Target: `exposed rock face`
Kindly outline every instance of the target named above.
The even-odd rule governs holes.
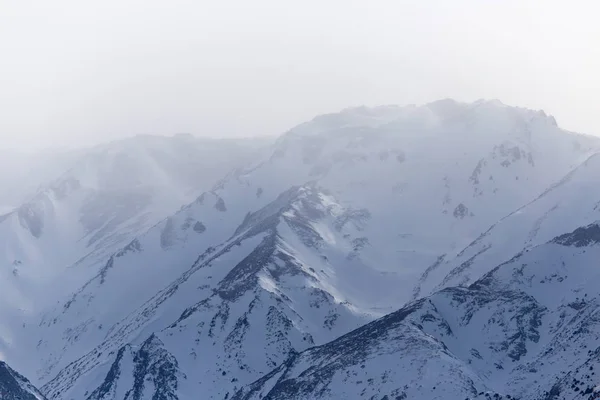
[[[464,218],[470,215],[469,210],[464,204],[460,203],[454,210],[453,214],[455,218],[463,219]]]
[[[177,393],[179,379],[185,379],[185,376],[181,374],[176,360],[169,352],[165,350],[162,342],[152,334],[139,348],[127,345],[119,349],[114,362],[101,385],[88,396],[86,400],[117,400],[122,398],[136,400],[152,399],[159,400],[179,400]]]
[[[592,245],[600,243],[600,226],[595,223],[585,227],[577,228],[574,232],[562,235],[554,239],[554,242],[562,245],[567,246],[583,247]]]
[[[580,239],[583,231],[594,232],[596,228],[586,227],[567,234],[520,255],[493,270],[467,288],[449,288],[414,302],[395,312],[324,345],[291,355],[287,361],[258,380],[238,391],[233,398],[237,400],[269,399],[404,398],[459,399],[463,398],[518,399],[540,400],[544,399],[595,398],[600,395],[595,371],[600,367],[600,326],[597,314],[600,305],[597,287],[600,282],[600,273],[589,274],[589,269],[600,254],[600,247],[593,243],[582,245]],[[579,238],[567,246],[564,238]]]
[[[219,180],[175,212],[156,219],[145,212],[170,191],[147,190],[165,168],[140,169],[136,151],[114,157],[102,190],[87,198],[88,180],[45,193],[52,201],[33,210],[44,222],[14,212],[0,222],[0,235],[8,260],[0,275],[0,302],[12,312],[29,299],[20,289],[44,288],[29,260],[45,260],[45,252],[20,255],[15,249],[64,249],[65,259],[74,258],[68,245],[52,246],[48,238],[68,239],[85,260],[68,270],[86,277],[58,297],[44,292],[42,311],[23,322],[7,311],[0,335],[0,346],[10,362],[43,384],[44,395],[51,400],[166,399],[348,399],[507,399],[538,400],[538,396],[562,396],[592,390],[598,332],[596,320],[598,239],[600,157],[595,150],[600,140],[563,132],[545,115],[492,102],[466,104],[446,100],[421,107],[359,108],[319,117],[289,131],[245,166],[223,170]],[[71,220],[64,217],[73,209],[85,211]],[[119,191],[131,189],[140,196],[125,196]],[[13,349],[35,349],[21,356]],[[93,248],[94,262],[86,263],[89,251]],[[191,138],[181,137],[181,152]],[[62,202],[77,198],[77,208]],[[131,173],[119,177],[116,166]],[[10,240],[28,238],[25,246]],[[182,181],[196,182],[192,173]]]
[[[46,398],[24,377],[12,369],[4,362],[0,361],[0,399],[5,400],[46,400]]]

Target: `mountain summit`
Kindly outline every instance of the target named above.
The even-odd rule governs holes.
[[[50,235],[63,249],[74,237],[85,240],[87,253],[76,244],[59,256],[83,263],[67,263],[75,278],[63,293],[47,292],[44,305],[28,315],[26,324],[8,323],[0,350],[52,400],[189,399],[265,399],[553,399],[595,395],[595,268],[600,191],[597,187],[599,139],[562,130],[553,118],[542,112],[507,106],[495,100],[467,104],[445,99],[422,106],[353,108],[317,117],[284,133],[270,146],[251,152],[236,165],[212,163],[214,183],[194,194],[187,204],[167,213],[167,206],[139,225],[152,208],[141,201],[123,208],[107,200],[94,200],[95,208],[82,216],[96,228],[84,235]],[[125,200],[151,186],[151,203],[179,198],[164,188],[177,187],[176,193],[193,193],[195,170],[187,136],[177,137],[164,163],[147,163],[157,138],[122,144],[125,155],[110,157],[124,168],[90,168],[102,174],[83,174],[89,161],[69,172],[64,198],[79,198],[82,188],[94,187],[93,195],[118,186]],[[34,249],[42,248],[48,225],[36,223],[48,208],[31,206],[32,211],[6,216],[6,237],[23,237],[22,228]],[[28,263],[10,267],[13,289],[22,294]],[[56,227],[67,219],[53,211]],[[108,246],[88,247],[92,237]],[[65,209],[87,209],[87,201]],[[98,176],[109,177],[101,186]]]

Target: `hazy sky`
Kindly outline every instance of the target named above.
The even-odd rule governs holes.
[[[419,0],[408,1],[346,0],[194,0],[114,0],[92,1],[70,0],[0,0],[0,146],[39,146],[88,143],[140,133],[168,134],[184,132],[210,136],[247,136],[279,133],[320,113],[336,111],[352,105],[417,104],[448,97],[469,102],[480,98],[497,98],[508,104],[543,109],[557,118],[559,125],[571,130],[600,134],[600,6],[596,1],[510,0]]]

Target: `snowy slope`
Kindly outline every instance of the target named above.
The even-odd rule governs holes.
[[[594,153],[583,162],[532,201],[517,209],[495,223],[461,251],[455,258],[447,254],[425,271],[417,287],[423,292],[444,286],[469,284],[489,270],[491,266],[496,265],[511,258],[515,255],[547,241],[567,230],[576,228],[596,220],[600,217],[600,190],[597,184],[598,176],[600,176],[600,154]]]
[[[227,172],[260,153],[260,147],[251,142],[204,139],[198,139],[188,135],[176,135],[172,137],[139,136],[79,151],[60,175],[44,185],[34,196],[11,212],[0,217],[0,321],[0,351],[8,357],[12,351],[16,356],[13,365],[28,372],[28,357],[20,351],[21,346],[33,347],[44,333],[33,332],[30,343],[27,329],[37,330],[40,311],[55,304],[99,272],[113,253],[210,187]],[[39,356],[35,355],[30,361],[39,368]],[[73,322],[67,328],[72,329],[83,321]]]
[[[284,361],[289,353],[324,344],[370,320],[397,309],[414,296],[430,293],[439,285],[451,285],[444,267],[422,278],[428,267],[452,258],[495,223],[536,198],[572,172],[596,151],[598,139],[564,132],[544,113],[508,107],[496,102],[462,104],[447,100],[420,107],[357,108],[317,118],[282,135],[268,156],[226,176],[212,190],[157,225],[106,260],[97,276],[45,314],[42,321],[23,342],[36,347],[41,367],[30,371],[46,384],[44,389],[50,399],[84,399],[103,385],[133,388],[131,373],[112,380],[109,371],[121,349],[138,349],[154,334],[164,350],[176,359],[179,398],[187,398],[200,390],[210,398],[228,396]],[[448,371],[465,374],[463,353],[449,361]],[[500,253],[498,262],[481,264],[471,276],[472,281],[506,259]],[[472,378],[477,391],[495,388],[493,382]],[[546,241],[563,230],[538,237],[536,244]],[[518,296],[499,300],[506,303],[522,299]],[[514,240],[515,253],[524,247]],[[502,306],[487,299],[490,308]],[[485,375],[498,368],[486,366]],[[584,213],[573,226],[589,217]]]
[[[63,173],[12,212],[1,217],[0,234],[3,243],[2,262],[14,266],[15,272],[34,271],[36,276],[54,270],[46,264],[53,263],[64,267],[93,255],[101,258],[114,251],[115,244],[121,245],[179,208],[196,197],[229,170],[244,163],[244,157],[252,157],[254,152],[235,143],[197,139],[184,135],[177,135],[171,138],[141,136],[100,146],[81,153]],[[63,248],[69,251],[56,251]]]
[[[27,379],[15,371],[2,361],[0,361],[0,399],[5,400],[46,400],[39,390],[34,387]]]
[[[322,116],[289,132],[280,138],[270,157],[228,176],[212,191],[171,218],[140,241],[143,252],[151,252],[155,263],[188,265],[202,251],[227,239],[248,213],[258,210],[291,186],[313,181],[333,193],[338,200],[354,209],[365,210],[369,215],[360,256],[364,263],[378,267],[387,280],[396,280],[402,287],[393,299],[385,299],[370,305],[390,312],[389,303],[406,302],[419,291],[417,287],[422,272],[442,255],[457,253],[498,220],[533,199],[589,156],[599,143],[596,139],[567,133],[557,128],[552,118],[536,112],[508,107],[494,102],[483,102],[466,105],[447,100],[422,107],[384,107],[373,109],[350,109],[338,114]],[[203,232],[199,238],[188,227],[196,224]],[[127,264],[146,264],[127,260]]]
[[[599,147],[597,139],[567,133],[557,128],[553,119],[542,113],[508,107],[493,101],[463,104],[447,100],[420,107],[390,107],[349,109],[338,114],[322,116],[289,132],[281,138],[271,158],[234,180],[226,180],[218,193],[228,205],[237,198],[254,201],[254,192],[271,199],[292,184],[315,181],[335,195],[339,201],[353,208],[369,211],[370,218],[363,231],[368,243],[360,252],[361,259],[367,264],[378,267],[387,280],[396,280],[398,289],[395,299],[385,299],[371,305],[390,312],[389,304],[403,303],[419,292],[418,285],[422,272],[444,254],[456,254],[501,218],[535,198],[581,163]]]
[[[46,184],[52,181],[70,167],[82,154],[83,150],[16,150],[0,149],[0,188],[0,214],[8,213],[33,197]]]
[[[333,198],[313,187],[295,187],[284,193],[272,203],[246,218],[229,241],[206,252],[178,279],[120,322],[109,328],[105,340],[94,350],[70,365],[45,387],[51,398],[68,393],[69,398],[78,398],[87,392],[96,391],[97,380],[89,381],[89,370],[106,368],[121,346],[128,346],[127,340],[143,338],[142,332],[157,331],[156,336],[177,359],[181,376],[195,377],[178,383],[180,395],[203,391],[208,398],[220,398],[246,382],[284,361],[289,352],[301,350],[316,343],[323,343],[359,326],[373,317],[360,314],[350,303],[342,303],[331,294],[334,278],[327,257],[340,250],[329,241],[333,237],[345,241],[347,249],[351,252],[353,238],[359,231],[362,222],[360,217],[348,218],[348,211],[336,204]],[[130,377],[126,376],[113,385],[124,385]],[[225,371],[235,371],[232,377]],[[100,322],[93,320],[92,327]]]
[[[271,393],[276,399],[288,393],[276,384],[282,374],[304,388],[303,359],[327,367],[336,339],[399,308],[412,299],[432,295],[407,307],[408,315],[376,321],[377,332],[353,331],[361,345],[347,347],[348,359],[338,366],[346,378],[335,375],[329,388],[352,398],[354,391],[347,377],[366,372],[389,376],[387,383],[367,385],[351,380],[366,393],[382,397],[457,396],[527,394],[531,387],[506,383],[520,376],[507,365],[524,362],[518,353],[535,341],[536,334],[521,335],[544,312],[534,296],[518,289],[439,288],[470,283],[524,249],[542,249],[551,238],[596,220],[594,209],[597,139],[563,131],[545,113],[509,107],[495,101],[464,104],[446,100],[422,106],[358,108],[321,116],[282,135],[264,156],[242,149],[232,158],[229,144],[206,147],[185,136],[168,139],[145,137],[98,148],[35,198],[0,222],[0,237],[6,245],[1,302],[10,306],[1,312],[0,353],[42,387],[50,399],[122,399],[126,393],[142,398],[195,399],[198,393],[216,399]],[[399,354],[428,373],[426,381],[418,387],[410,365]],[[482,362],[464,345],[482,329],[489,334],[474,344]],[[212,189],[196,197],[211,178],[223,177]],[[352,364],[366,352],[374,355],[369,364]],[[244,153],[253,160],[227,174],[230,165],[246,160]],[[462,323],[470,313],[482,316],[477,321]],[[22,308],[36,311],[23,320]],[[259,384],[251,383],[280,366]],[[546,381],[560,377],[549,371]],[[455,334],[443,333],[447,324]],[[496,322],[486,326],[490,314]]]
[[[598,398],[600,378],[594,372],[599,368],[600,328],[598,324],[600,274],[595,267],[600,253],[600,225],[591,223],[536,247],[495,269],[469,287],[445,289],[329,343],[292,356],[282,365],[236,394],[233,399],[334,399],[385,398],[472,399],[481,394],[492,393],[491,398],[546,399]]]
[[[83,395],[89,400],[137,398],[144,399],[177,399],[178,381],[186,378],[178,372],[178,364],[174,357],[165,350],[162,342],[153,335],[142,344],[136,347],[128,345],[120,348],[104,382],[90,394]]]

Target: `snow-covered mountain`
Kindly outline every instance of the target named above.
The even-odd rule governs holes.
[[[489,270],[489,265],[496,265],[549,240],[565,231],[583,226],[599,219],[600,213],[600,196],[597,183],[600,172],[600,154],[594,153],[579,165],[574,168],[564,177],[549,187],[533,200],[518,208],[495,223],[456,255],[442,255],[423,275],[419,286],[430,291],[432,286],[441,287],[451,285],[467,285]]]
[[[87,258],[86,270],[96,273],[78,288],[56,296],[22,327],[12,324],[5,334],[4,357],[40,384],[46,397],[57,400],[145,398],[170,399],[212,399],[297,398],[301,399],[338,398],[533,398],[566,377],[568,367],[549,368],[539,345],[556,332],[553,319],[543,320],[551,307],[535,294],[505,278],[521,267],[520,257],[532,265],[553,251],[574,252],[563,234],[595,223],[600,189],[594,188],[600,139],[562,131],[552,117],[537,111],[508,107],[494,100],[466,104],[445,100],[423,106],[356,108],[318,117],[283,134],[266,153],[258,153],[244,166],[224,175],[213,187],[159,223],[124,236],[121,224],[106,235],[114,248]],[[541,357],[533,368],[544,373],[522,372],[532,356]],[[573,270],[592,261],[573,256]],[[17,357],[21,348],[32,349],[27,360]],[[149,180],[158,173],[144,169]],[[572,290],[571,286],[558,286],[552,290]]]
[[[62,171],[40,187],[35,194],[18,207],[0,217],[0,320],[0,353],[6,353],[14,349],[21,363],[27,358],[14,346],[21,333],[14,329],[30,322],[37,324],[38,312],[77,288],[97,274],[110,255],[213,185],[228,171],[244,164],[262,151],[262,141],[200,139],[189,135],[176,135],[172,137],[139,136],[69,153],[59,153],[47,167],[53,171],[62,167]],[[39,362],[35,356],[31,362]]]
[[[247,216],[229,240],[208,249],[181,271],[181,275],[164,289],[146,288],[149,293],[159,291],[149,301],[141,302],[145,297],[139,296],[140,306],[132,313],[127,310],[117,317],[111,306],[104,309],[105,289],[117,294],[114,284],[127,281],[123,274],[130,273],[116,263],[108,270],[102,283],[100,277],[72,299],[66,310],[48,325],[49,332],[56,325],[60,326],[63,318],[73,319],[72,313],[84,314],[92,308],[100,307],[88,324],[77,331],[77,335],[62,352],[47,344],[55,353],[54,363],[60,363],[62,354],[71,352],[83,340],[85,344],[97,339],[100,343],[98,347],[65,368],[45,389],[54,396],[73,386],[73,381],[83,380],[81,391],[70,394],[76,399],[96,390],[97,381],[86,382],[89,371],[108,369],[114,362],[111,353],[116,354],[136,344],[126,342],[147,332],[156,331],[153,341],[178,360],[180,376],[190,376],[190,371],[196,371],[194,380],[181,379],[177,385],[183,393],[195,393],[200,382],[212,382],[202,387],[203,392],[216,398],[238,387],[237,380],[246,380],[283,362],[290,351],[333,339],[371,319],[348,304],[342,304],[332,296],[328,276],[332,271],[325,256],[314,255],[315,245],[326,254],[336,255],[337,248],[323,237],[327,234],[335,235],[350,246],[364,221],[361,215],[337,205],[333,198],[310,186],[291,188],[261,210]],[[120,257],[119,265],[127,265],[126,258],[136,258],[144,247],[143,243]],[[115,319],[120,322],[107,325],[107,330],[97,328]],[[311,225],[317,219],[323,226],[318,230]],[[169,333],[160,332],[166,326],[172,326]],[[226,371],[236,371],[232,378]],[[177,343],[189,343],[180,348]],[[136,302],[132,295],[127,301]]]
[[[293,355],[282,365],[236,394],[232,399],[303,399],[416,398],[439,399],[481,398],[556,399],[594,399],[600,397],[600,379],[595,373],[600,367],[599,284],[600,274],[596,267],[600,252],[600,226],[595,223],[559,236],[520,255],[496,268],[468,287],[444,289],[428,297],[418,300],[391,314],[324,345]]]
[[[0,361],[0,399],[5,400],[47,400],[38,389],[37,389],[24,377],[11,368],[4,362]]]

